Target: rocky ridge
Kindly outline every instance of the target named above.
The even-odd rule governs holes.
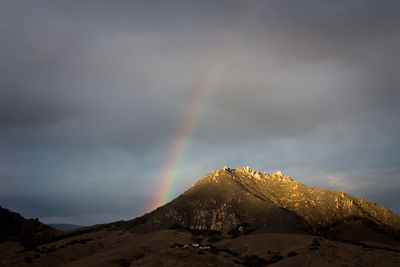
[[[257,172],[248,167],[233,169],[225,167],[205,176],[179,197],[146,216],[148,222],[163,227],[170,225],[174,225],[194,230],[200,230],[229,232],[243,225],[254,230],[266,232],[294,232],[309,231],[319,233],[333,231],[344,224],[364,225],[377,231],[396,237],[400,237],[400,217],[378,204],[337,191],[309,187],[284,175],[279,171],[273,174]]]

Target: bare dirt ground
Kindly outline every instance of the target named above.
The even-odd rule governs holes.
[[[75,236],[40,246],[36,249],[28,251],[15,242],[7,242],[0,244],[0,266],[127,266],[264,266],[268,265],[281,266],[400,266],[400,248],[394,245],[389,246],[378,243],[369,246],[335,241],[312,235],[292,234],[266,233],[244,235],[234,239],[226,238],[218,241],[207,236],[194,236],[191,232],[176,230],[165,230],[144,234],[132,233],[128,231],[112,230],[103,230]]]

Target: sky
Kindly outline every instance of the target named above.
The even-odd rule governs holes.
[[[258,171],[272,173],[280,170],[286,175],[309,186],[338,190],[376,202],[400,215],[400,74],[400,1],[242,1],[174,1],[57,1],[1,0],[0,5],[0,205],[29,217],[37,218],[46,223],[71,223],[85,225],[131,219],[148,212],[153,199],[168,189],[167,201],[176,197],[205,175],[226,165],[233,168],[247,166]],[[168,176],[167,171],[174,171],[175,177]]]

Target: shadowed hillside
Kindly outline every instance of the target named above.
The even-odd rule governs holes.
[[[58,233],[58,231],[42,223],[37,219],[26,219],[17,213],[5,209],[0,206],[0,243],[9,240],[16,241],[27,247],[32,247],[38,244],[49,242],[51,240],[55,239],[55,237]]]

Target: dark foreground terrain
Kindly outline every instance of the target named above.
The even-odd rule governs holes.
[[[81,228],[66,232],[58,231],[35,220],[28,220],[13,212],[0,208],[0,266],[266,266],[400,266],[400,218],[389,210],[375,203],[340,192],[308,187],[278,172],[274,174],[260,173],[252,170],[248,167],[235,169],[225,167],[207,175],[175,200],[143,216],[132,220]]]
[[[268,265],[279,266],[400,266],[400,243],[387,244],[375,243],[369,245],[330,240],[320,236],[301,234],[273,233],[258,233],[219,240],[221,236],[195,235],[185,230],[162,230],[145,234],[140,234],[122,230],[114,230],[110,228],[77,235],[54,242],[42,245],[32,250],[26,250],[18,243],[10,241],[0,244],[0,266],[7,266],[264,266]]]

